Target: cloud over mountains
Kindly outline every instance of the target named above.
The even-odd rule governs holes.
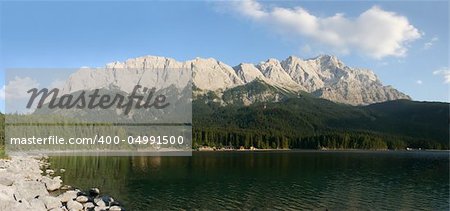
[[[406,55],[409,43],[421,37],[423,33],[410,23],[407,17],[398,14],[394,12],[386,11],[377,6],[373,6],[356,17],[351,18],[342,13],[337,13],[333,16],[325,17],[316,16],[302,7],[289,8],[277,7],[267,7],[254,0],[246,0],[244,1],[235,2],[235,10],[240,14],[258,23],[264,24],[277,31],[282,35],[291,37],[294,36],[299,39],[307,38],[343,53],[350,53],[354,51],[364,54],[376,59],[380,59],[387,56],[402,57]]]

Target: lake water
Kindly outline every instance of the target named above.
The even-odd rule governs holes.
[[[350,209],[354,210],[381,209],[397,210],[404,209],[449,210],[449,152],[375,152],[353,151],[281,151],[261,152],[194,152],[192,157],[54,157],[50,160],[53,168],[65,168],[66,172],[62,174],[63,183],[82,188],[98,187],[102,192],[112,196],[124,204],[127,210],[180,209],[206,209],[210,210],[225,209],[270,209],[291,210],[298,209],[335,210]]]

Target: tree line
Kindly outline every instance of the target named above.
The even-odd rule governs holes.
[[[203,146],[221,148],[231,148],[238,149],[242,147],[248,149],[252,147],[260,149],[360,149],[383,150],[391,149],[392,150],[403,150],[407,148],[442,149],[447,149],[449,147],[434,141],[417,139],[407,137],[388,135],[362,131],[360,132],[350,131],[346,132],[338,131],[331,131],[320,134],[307,136],[291,135],[289,133],[275,132],[264,132],[256,130],[249,130],[218,128],[198,128],[194,127],[193,132],[193,149],[198,148]]]

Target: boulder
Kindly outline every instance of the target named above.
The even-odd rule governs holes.
[[[104,195],[106,196],[102,196],[101,198],[105,203],[107,206],[110,206],[110,203],[114,202],[114,199],[112,197],[108,196]]]
[[[38,196],[46,196],[48,195],[48,191],[46,190],[45,185],[38,181],[16,181],[16,183],[14,183],[12,187],[16,190],[15,194],[17,199],[24,199],[28,201]]]
[[[15,210],[14,208],[18,203],[16,201],[12,200],[0,200],[0,210]]]
[[[32,210],[34,211],[28,202],[25,201],[21,203],[16,203],[14,207],[14,208],[8,210],[17,211],[27,211]]]
[[[14,191],[12,188],[0,185],[0,210],[13,210],[12,207],[16,206],[17,202],[18,203],[14,198]]]
[[[9,186],[10,186],[15,182],[11,179],[3,176],[1,177],[0,178],[0,184],[2,185]]]
[[[122,211],[122,208],[119,206],[111,206],[109,209],[109,211]]]
[[[52,178],[44,176],[41,180],[45,185],[48,191],[53,191],[57,190],[61,187],[62,181],[60,176],[59,176]]]
[[[98,197],[94,199],[95,204],[97,204],[99,206],[111,206],[111,203],[115,201],[114,200],[112,197],[108,196],[100,196],[102,197]]]
[[[94,211],[106,211],[107,209],[107,207],[96,207],[95,206]]]
[[[45,203],[41,200],[37,198],[35,198],[29,201],[30,207],[33,209],[31,210],[40,211],[47,211],[47,209]]]
[[[88,201],[90,199],[86,196],[78,196],[76,199],[77,202],[84,203]]]
[[[83,209],[83,205],[80,203],[76,201],[71,200],[69,201],[68,201],[66,206],[68,210],[74,210],[79,211]]]
[[[100,199],[102,198],[97,198],[95,199],[94,200],[95,204],[100,207],[106,207],[106,203],[102,200]]]
[[[77,193],[79,192],[72,190],[68,190],[70,191],[67,191],[59,195],[58,198],[59,198],[61,202],[68,202],[69,200],[73,200],[77,198]]]
[[[86,210],[92,208],[96,207],[95,206],[94,203],[90,202],[88,202],[83,205]]]
[[[40,198],[44,203],[47,209],[49,209],[58,208],[62,206],[62,204],[60,200],[59,199],[59,198],[51,196],[43,196],[45,197]]]

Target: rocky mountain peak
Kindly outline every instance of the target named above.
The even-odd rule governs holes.
[[[125,91],[132,89],[133,84],[138,84],[165,87],[174,84],[181,89],[185,84],[179,84],[179,81],[184,81],[181,77],[188,77],[192,72],[192,79],[195,86],[200,90],[218,92],[222,92],[228,89],[240,86],[244,86],[255,80],[259,80],[273,87],[295,93],[306,91],[316,96],[337,102],[355,105],[362,105],[398,99],[410,99],[408,96],[391,87],[383,85],[374,72],[366,69],[348,67],[335,56],[327,55],[321,55],[315,58],[305,60],[292,55],[281,61],[272,58],[257,64],[242,63],[234,67],[212,58],[198,58],[182,62],[167,57],[153,56],[146,56],[129,59],[123,62],[113,62],[100,69],[90,68],[81,69],[70,77],[64,88],[65,92],[71,92],[83,89],[90,89],[115,86]],[[185,71],[184,75],[180,71]]]

